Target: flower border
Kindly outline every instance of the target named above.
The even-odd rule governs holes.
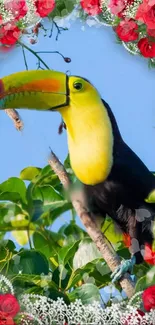
[[[72,4],[72,8],[69,13],[67,10],[67,5],[61,10],[57,7],[59,2],[58,0],[51,0],[51,7],[47,6],[48,0],[21,0],[22,5],[24,2],[27,6],[27,11],[23,12],[23,6],[17,6],[18,15],[16,14],[13,18],[13,9],[4,9],[4,5],[1,0],[0,7],[0,50],[7,50],[11,48],[15,45],[19,45],[21,37],[25,34],[30,38],[31,33],[32,37],[30,40],[31,44],[36,44],[36,36],[38,36],[39,32],[43,27],[41,20],[46,17],[55,24],[60,19],[65,18],[70,15],[84,20],[90,25],[90,17],[94,22],[92,25],[103,26],[109,26],[115,31],[117,40],[118,43],[122,44],[125,49],[132,55],[139,55],[147,59],[149,67],[155,67],[155,25],[155,20],[153,25],[153,18],[147,18],[147,13],[155,7],[153,4],[149,5],[149,0],[74,0],[70,0]],[[21,2],[18,0],[9,0],[12,4]],[[1,11],[3,11],[3,16],[6,16],[7,20],[3,22]],[[31,29],[30,33],[26,31]],[[150,29],[152,25],[154,28]]]
[[[1,323],[1,316],[6,317],[6,320],[10,319],[14,322],[10,323],[14,325],[20,324],[25,325],[44,325],[42,324],[49,325],[98,325],[100,324],[105,325],[109,324],[122,325],[134,324],[137,320],[137,324],[150,325],[155,325],[155,309],[151,309],[151,307],[148,303],[149,296],[154,294],[155,286],[150,287],[144,291],[138,292],[127,302],[124,301],[119,303],[112,303],[110,307],[105,307],[95,300],[93,303],[85,305],[80,300],[76,300],[68,305],[64,301],[61,297],[55,301],[45,296],[30,294],[21,294],[18,299],[14,295],[14,290],[10,280],[9,280],[4,276],[0,274],[0,325]],[[142,309],[142,301],[147,310],[149,311],[145,313]],[[20,311],[19,309],[19,305],[18,300],[20,303]],[[9,304],[9,309],[7,308],[7,304]],[[9,314],[7,314],[7,310],[9,310]],[[15,318],[11,315],[15,314]],[[6,322],[5,324],[10,324]]]

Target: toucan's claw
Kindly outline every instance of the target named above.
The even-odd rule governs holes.
[[[132,274],[133,266],[135,265],[136,259],[135,261],[135,256],[132,257],[132,258],[128,260],[122,261],[119,267],[117,267],[115,271],[111,274],[112,282],[113,283],[119,280],[120,280],[120,278],[127,272],[131,272]]]

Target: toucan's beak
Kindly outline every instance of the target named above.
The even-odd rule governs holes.
[[[0,79],[0,109],[13,108],[25,108],[41,110],[54,110],[61,107],[65,106],[69,104],[68,78],[66,74],[60,72],[47,70],[34,70],[30,71],[27,71],[15,73]]]

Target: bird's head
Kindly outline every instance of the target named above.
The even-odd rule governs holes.
[[[26,71],[15,73],[0,79],[0,109],[13,108],[22,108],[54,111],[56,110],[63,114],[65,110],[74,107],[74,112],[76,115],[76,110],[83,109],[84,106],[87,107],[87,103],[94,100],[100,100],[100,97],[96,89],[85,79],[80,77],[72,76],[68,76],[64,73],[59,72],[55,71],[45,70],[33,70],[29,71]]]
[[[113,143],[112,126],[106,108],[105,108],[98,92],[88,80],[77,76],[69,76],[63,73],[49,70],[26,71],[13,74],[0,79],[0,109],[15,108],[23,108],[39,110],[54,111],[59,111],[67,127],[68,140],[68,144],[72,168],[79,179],[86,184],[94,184],[100,182],[107,177],[112,165],[112,157]]]

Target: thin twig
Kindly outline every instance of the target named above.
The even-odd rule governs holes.
[[[55,38],[57,42],[59,35],[60,34],[61,34],[60,28],[54,20],[53,19],[53,24],[54,24],[57,30],[56,38]]]
[[[34,55],[46,68],[46,69],[50,70],[49,66],[46,64],[38,54],[26,45],[23,43],[19,41],[18,40],[18,44],[22,46],[22,47],[26,49]]]
[[[37,66],[37,70],[40,70],[38,69],[42,70],[46,70],[41,66],[41,62],[38,60],[37,64],[36,62]]]
[[[14,109],[5,109],[6,114],[8,115],[13,122],[15,126],[15,128],[19,131],[21,131],[23,129],[24,125],[22,121],[18,112]]]
[[[65,61],[65,57],[62,55],[64,54],[62,54],[58,51],[38,51],[35,53],[39,54],[37,53],[42,54],[40,53],[45,54],[57,54],[60,55]]]
[[[24,47],[22,45],[22,49],[24,61],[26,69],[27,70],[28,70],[28,66],[26,58],[25,51]]]
[[[49,38],[51,38],[53,34],[53,30],[54,24],[52,20],[52,26],[50,32]]]
[[[121,262],[120,259],[116,253],[111,247],[111,245],[101,231],[97,226],[95,221],[92,215],[87,208],[86,203],[85,194],[82,189],[79,193],[75,193],[71,194],[71,200],[74,208],[77,214],[80,218],[86,229],[89,235],[92,239],[101,253],[104,259],[108,265],[112,272],[119,266]],[[51,156],[49,160],[48,159],[49,164],[59,178],[62,184],[67,191],[70,189],[71,182],[64,167],[58,159],[56,155],[51,151]],[[127,272],[120,281],[120,284],[122,288],[126,293],[129,298],[133,296],[134,292],[134,285],[130,278],[129,274]]]

